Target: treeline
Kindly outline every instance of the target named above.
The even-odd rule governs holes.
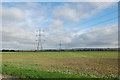
[[[15,52],[17,50],[4,50],[3,48],[2,52]]]
[[[0,51],[4,52],[27,52],[27,51],[31,52],[34,51],[32,52],[43,51],[113,51],[120,50],[120,49],[116,48],[84,48],[80,49],[65,49],[57,50],[59,49],[54,49],[40,50],[6,50],[4,49]]]

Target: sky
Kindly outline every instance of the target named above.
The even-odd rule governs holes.
[[[2,9],[0,13],[2,16],[1,15],[2,23],[2,27],[0,27],[0,33],[2,33],[2,40],[0,40],[0,44],[2,44],[2,49],[18,49],[31,50],[35,50],[37,46],[37,42],[36,41],[38,38],[38,30],[41,29],[42,39],[43,48],[46,49],[57,49],[59,48],[59,44],[61,41],[62,45],[62,49],[83,48],[113,48],[118,47],[118,3],[116,2],[3,2],[1,7],[0,8]]]

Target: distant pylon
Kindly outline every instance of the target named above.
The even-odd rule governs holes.
[[[59,51],[61,51],[62,47],[62,41],[60,39],[59,47]]]

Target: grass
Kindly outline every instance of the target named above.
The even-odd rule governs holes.
[[[21,78],[104,78],[116,78],[118,69],[117,67],[118,53],[117,51],[78,51],[72,52],[74,51],[69,51],[67,52],[4,52],[2,53],[3,63],[3,74],[5,74],[15,76]]]
[[[38,55],[42,56],[57,57],[67,57],[65,58],[74,57],[85,57],[100,58],[118,58],[118,51],[74,51],[76,52],[70,51],[66,51],[68,52],[65,51],[63,52],[4,52],[3,51],[4,55],[10,56],[11,54],[17,56],[23,56],[23,54],[27,56],[28,54],[30,56],[31,53],[31,56],[35,54],[37,56]],[[20,55],[17,55],[18,54]]]
[[[95,76],[85,75],[71,74],[67,74],[62,72],[52,71],[53,72],[49,71],[42,71],[31,68],[32,69],[24,68],[19,66],[15,67],[10,65],[3,65],[3,74],[9,74],[13,76],[19,76],[19,78],[95,78]]]

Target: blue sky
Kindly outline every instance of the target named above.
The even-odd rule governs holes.
[[[1,1],[4,2],[118,2],[120,0],[3,0],[5,1]]]
[[[47,41],[43,42],[44,48],[48,49],[49,48],[54,48],[54,49],[58,48],[59,41],[61,40],[63,44],[63,48],[73,48],[100,47],[117,47],[117,28],[118,20],[117,22],[118,16],[118,7],[117,3],[113,2],[9,2],[5,3],[6,2],[2,3],[2,15],[3,27],[2,25],[3,40],[2,45],[3,43],[3,48],[8,49],[35,49],[37,44],[36,44],[35,40],[37,39],[35,35],[37,34],[36,31],[40,28],[46,32],[42,33],[46,36],[42,37]],[[11,28],[12,30],[9,29]]]

